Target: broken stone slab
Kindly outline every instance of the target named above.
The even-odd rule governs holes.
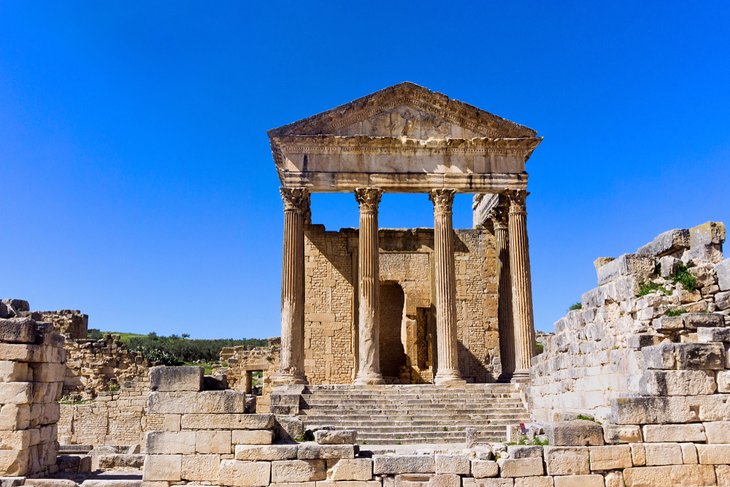
[[[433,455],[378,455],[373,458],[373,473],[377,475],[390,475],[414,473],[434,473],[435,469],[435,460]]]
[[[642,281],[647,279],[654,274],[656,265],[654,257],[652,256],[633,254],[623,254],[617,258],[597,268],[598,286],[606,284],[624,276],[633,276]]]
[[[316,430],[314,434],[315,441],[319,444],[325,445],[344,444],[355,444],[357,439],[357,430]]]
[[[31,344],[36,343],[38,336],[36,330],[36,322],[30,318],[24,317],[19,318],[14,318],[0,319],[0,341],[8,343],[18,343]]]
[[[195,366],[156,366],[151,368],[149,373],[150,379],[150,387],[152,391],[168,392],[189,391],[197,392],[202,390],[203,384],[203,368]]]
[[[551,423],[546,424],[545,431],[550,445],[557,446],[583,446],[604,445],[603,429],[600,424],[586,420],[573,420],[570,421]]]
[[[730,343],[730,327],[718,327],[714,328],[699,328],[697,331],[697,341],[700,343],[721,342]]]
[[[677,254],[690,247],[690,232],[686,229],[673,229],[660,234],[647,244],[639,248],[636,253],[640,255],[644,255],[660,257],[671,254]]]

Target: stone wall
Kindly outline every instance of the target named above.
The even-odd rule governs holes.
[[[626,411],[629,404],[640,401],[666,404],[684,402],[724,403],[730,400],[726,356],[730,307],[730,259],[723,260],[722,247],[726,228],[720,223],[709,223],[687,230],[672,230],[659,236],[633,254],[626,254],[616,259],[597,260],[598,287],[582,295],[582,309],[571,311],[555,324],[555,335],[546,340],[544,352],[533,359],[529,397],[532,415],[539,420],[549,420],[581,413],[604,419],[617,420],[618,410]],[[669,415],[664,422],[684,422],[683,417]]]
[[[327,232],[322,225],[309,225],[305,233],[305,372],[311,384],[350,384],[355,376],[357,295],[357,229],[343,229],[338,232]],[[433,229],[391,230],[379,230],[380,249],[380,279],[383,286],[398,286],[402,291],[404,300],[402,312],[391,310],[396,316],[384,315],[390,308],[382,305],[381,325],[399,322],[402,350],[396,351],[404,355],[398,377],[385,377],[388,381],[410,383],[431,382],[434,368],[435,314],[433,279]],[[497,277],[493,235],[484,230],[455,230],[457,311],[457,328],[460,368],[464,377],[475,382],[492,382],[501,373],[497,316]],[[386,355],[393,347],[381,351],[381,363],[393,358]],[[384,337],[393,335],[385,330]]]
[[[58,310],[56,311],[32,311],[31,316],[36,320],[51,323],[58,332],[62,334],[68,339],[86,339],[88,331],[88,315],[82,313],[78,310]]]
[[[257,347],[238,346],[234,347],[224,347],[220,353],[220,359],[221,368],[219,373],[226,375],[229,387],[236,390],[251,393],[253,385],[251,379],[251,371],[261,371],[263,375],[262,382],[268,386],[270,382],[270,378],[278,368],[280,360],[280,338],[269,338],[267,346]]]
[[[58,401],[61,395],[65,364],[64,337],[56,332],[50,323],[37,322],[29,316],[27,302],[19,300],[4,300],[0,305],[0,476],[40,475],[54,472],[58,450],[57,433],[57,422],[59,418],[59,408]]]

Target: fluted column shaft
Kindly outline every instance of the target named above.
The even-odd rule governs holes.
[[[497,258],[498,286],[498,321],[502,372],[499,378],[500,382],[509,382],[515,370],[515,348],[512,303],[512,291],[510,265],[508,222],[509,203],[502,198],[489,214],[493,225]]]
[[[354,191],[360,209],[358,248],[359,289],[358,372],[354,384],[376,384],[384,382],[380,373],[379,352],[379,257],[378,230],[378,207],[382,194],[381,190],[374,188],[359,188]]]
[[[531,359],[534,354],[534,345],[535,337],[531,285],[531,277],[528,240],[526,221],[526,198],[528,194],[525,190],[507,191],[510,202],[510,206],[508,219],[509,234],[510,269],[512,285],[512,301],[515,344],[515,371],[513,375],[513,381],[523,381],[529,379],[529,370]]]
[[[274,384],[306,384],[304,370],[304,220],[309,211],[310,194],[303,188],[281,188],[281,193],[284,204],[284,227],[281,298],[281,352],[279,369],[273,378]]]
[[[434,205],[434,232],[436,315],[437,347],[437,372],[433,382],[437,384],[445,384],[463,381],[459,372],[456,321],[456,284],[452,219],[452,207],[455,194],[455,190],[447,189],[435,189],[430,192],[430,198]]]

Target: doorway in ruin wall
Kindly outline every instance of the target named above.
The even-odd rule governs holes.
[[[405,296],[401,285],[396,282],[381,282],[379,290],[380,330],[379,344],[380,350],[380,370],[386,382],[402,382],[401,377],[402,370],[407,366],[407,359],[404,344],[404,312]]]

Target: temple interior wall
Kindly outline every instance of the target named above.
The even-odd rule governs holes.
[[[351,384],[356,371],[357,323],[357,230],[326,231],[323,225],[308,225],[305,234],[305,372],[311,384]],[[399,287],[403,293],[403,299],[400,335],[406,362],[398,378],[387,380],[411,383],[430,382],[433,376],[435,353],[435,308],[433,284],[433,229],[381,229],[379,233],[380,247],[380,279],[383,293],[390,296]],[[457,306],[457,332],[459,347],[459,365],[464,378],[476,382],[493,382],[500,372],[497,309],[498,304],[496,264],[493,235],[485,230],[455,230],[455,257]],[[381,326],[392,325],[399,310],[387,303],[381,306]],[[393,343],[387,342],[382,354],[401,353]],[[384,338],[398,335],[390,330],[383,330]],[[388,362],[393,355],[386,355],[381,359]]]

